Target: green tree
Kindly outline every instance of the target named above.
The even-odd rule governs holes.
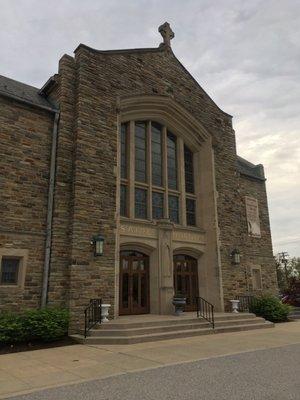
[[[300,257],[288,258],[288,254],[284,252],[279,254],[275,257],[278,285],[281,292],[285,292],[290,286],[291,280],[300,279]]]

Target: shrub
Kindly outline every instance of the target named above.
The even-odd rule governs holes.
[[[250,308],[250,311],[272,322],[280,322],[287,321],[288,315],[290,311],[290,306],[281,302],[278,298],[274,296],[267,295],[255,299]]]
[[[31,310],[24,313],[23,320],[23,325],[27,336],[29,340],[34,340],[39,339],[43,341],[52,341],[57,340],[61,338],[67,334],[69,318],[68,311],[64,309],[47,308],[40,310]]]
[[[21,317],[12,313],[6,313],[0,315],[0,344],[22,342],[20,341],[26,340],[26,335],[22,321]]]
[[[38,310],[28,310],[19,315],[12,313],[2,314],[0,317],[0,344],[13,344],[13,343],[39,340],[47,342],[58,340],[67,334],[68,329],[69,315],[68,311],[64,309],[50,308]]]

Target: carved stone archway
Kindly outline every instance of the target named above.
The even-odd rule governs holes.
[[[148,248],[148,253],[150,257],[150,294],[151,300],[150,313],[168,314],[172,312],[173,308],[171,303],[174,292],[173,279],[173,255],[180,251],[197,258],[199,267],[201,262],[199,280],[201,293],[206,299],[215,305],[217,310],[223,310],[220,259],[219,255],[218,228],[214,171],[214,159],[211,135],[198,120],[172,98],[168,96],[146,95],[122,97],[118,101],[118,124],[129,121],[132,127],[133,121],[148,120],[156,121],[165,126],[193,151],[195,163],[195,192],[199,206],[197,218],[197,227],[192,229],[184,225],[178,226],[169,223],[165,220],[155,221],[138,221],[133,218],[118,218],[116,259],[119,259],[119,250],[129,245],[141,250]],[[120,187],[119,167],[117,173],[117,210],[119,209]],[[116,265],[116,276],[119,272],[119,261]],[[133,204],[133,198],[129,195],[129,203]],[[120,159],[120,147],[119,145],[118,163]]]

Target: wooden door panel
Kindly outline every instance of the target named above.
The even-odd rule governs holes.
[[[120,315],[141,314],[149,312],[149,264],[147,256],[122,256],[121,253],[120,260]],[[124,259],[128,261],[128,265],[124,263]]]
[[[196,298],[198,295],[198,275],[197,260],[188,256],[181,255],[177,256],[174,256],[174,284],[175,294],[180,292],[186,296],[186,304],[185,311],[194,311],[197,309],[196,302]]]

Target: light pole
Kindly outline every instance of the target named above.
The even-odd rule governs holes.
[[[288,259],[289,256],[287,252],[282,252],[280,253],[279,254],[279,258],[280,262],[284,264],[285,275],[286,281],[287,287],[288,285],[288,280],[289,282],[288,276],[287,265],[289,260]]]

